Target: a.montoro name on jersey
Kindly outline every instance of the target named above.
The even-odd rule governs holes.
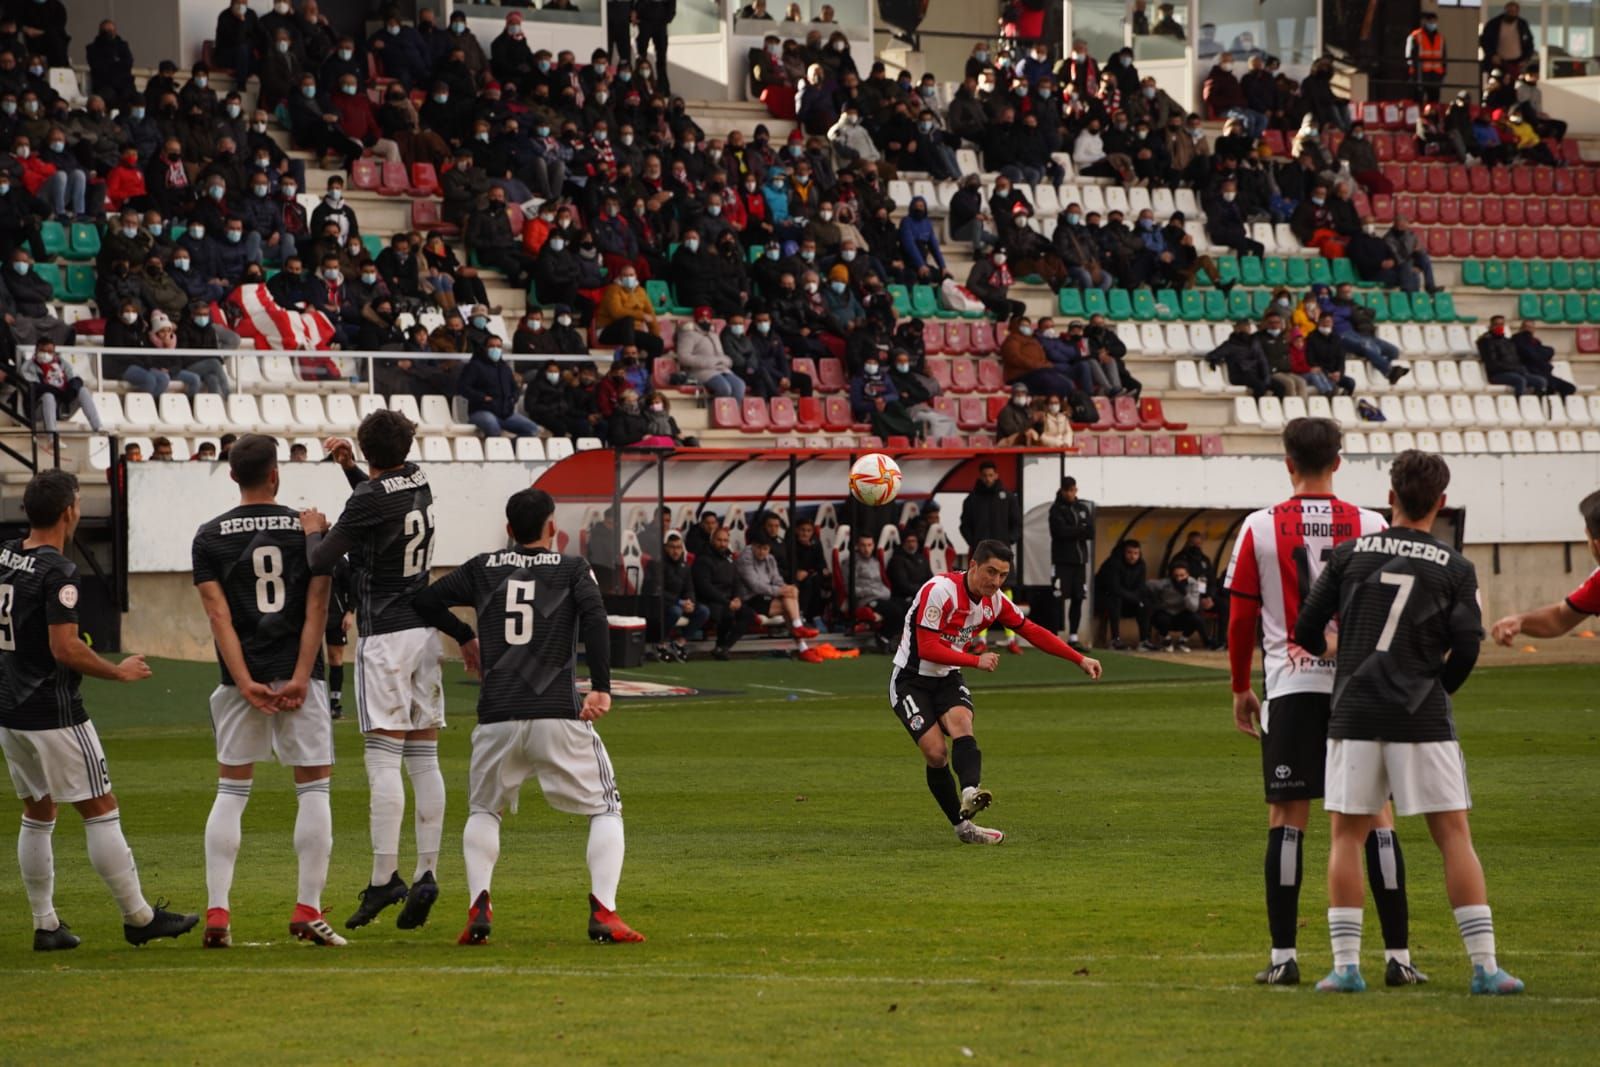
[[[506,566],[523,569],[541,565],[549,566],[559,564],[562,558],[559,553],[543,552],[528,554],[509,550],[487,556],[485,560],[485,567],[495,567]]]

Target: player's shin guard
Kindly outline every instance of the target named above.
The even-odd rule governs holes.
[[[981,754],[974,736],[957,737],[952,740],[951,763],[960,787],[964,789],[978,787],[981,782]]]
[[[1408,903],[1406,894],[1404,861],[1396,831],[1392,829],[1374,829],[1369,832],[1365,844],[1368,879],[1380,921],[1386,957],[1409,965],[1408,934]]]
[[[1474,966],[1481,968],[1491,975],[1499,969],[1495,956],[1496,948],[1491,909],[1487,904],[1456,907],[1453,911],[1464,945]]]
[[[91,864],[106,884],[121,910],[126,925],[145,926],[151,922],[154,912],[143,896],[134,858],[122,832],[119,811],[112,812],[85,820],[87,850]]]
[[[220,778],[217,784],[217,793],[206,824],[204,842],[204,850],[208,899],[208,909],[228,909],[230,891],[241,841],[241,826],[242,816],[250,796],[253,780]]]
[[[321,915],[321,896],[326,884],[333,841],[333,833],[330,798],[330,778],[296,784],[298,810],[294,830],[294,845],[298,860],[297,904],[311,908]]]
[[[365,736],[364,753],[370,792],[370,829],[373,853],[371,885],[385,885],[397,871],[400,835],[405,805],[404,783],[401,771],[404,747],[403,740],[375,734]]]
[[[956,782],[947,765],[938,767],[926,767],[926,776],[929,790],[952,825],[960,823],[960,797]]]
[[[600,905],[610,912],[616,910],[616,896],[622,870],[625,849],[623,821],[619,813],[591,816],[586,858],[591,877],[591,894]]]
[[[439,766],[436,741],[409,740],[404,743],[403,754],[405,769],[411,781],[415,808],[414,821],[418,859],[413,881],[420,879],[426,873],[436,871],[439,854],[446,800],[445,784]]]
[[[1272,964],[1279,964],[1296,958],[1298,906],[1303,874],[1303,832],[1294,827],[1283,826],[1270,828],[1265,867],[1266,901],[1272,945]]]
[[[52,837],[56,822],[37,820],[24,816],[21,821],[17,850],[18,862],[33,919],[34,930],[54,931],[60,924],[53,906],[54,869]]]
[[[500,852],[500,817],[492,812],[474,811],[469,814],[463,833],[463,849],[469,900],[476,901],[481,894],[490,890],[493,872]]]
[[[1335,968],[1359,965],[1360,947],[1363,922],[1363,908],[1328,907],[1328,919],[1332,952]]]

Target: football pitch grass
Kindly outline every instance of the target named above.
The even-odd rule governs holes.
[[[1205,1062],[1593,1063],[1600,1032],[1600,816],[1600,692],[1592,666],[1482,669],[1457,701],[1476,807],[1472,820],[1488,876],[1503,964],[1529,983],[1522,998],[1469,998],[1466,960],[1443,893],[1440,866],[1420,819],[1402,820],[1416,964],[1434,978],[1426,988],[1384,990],[1379,926],[1369,902],[1362,961],[1372,992],[1341,997],[1251,985],[1268,948],[1261,888],[1265,829],[1257,746],[1232,730],[1224,674],[1192,664],[1107,656],[1107,680],[1093,687],[1066,665],[1034,652],[973,680],[991,809],[981,820],[1009,833],[1000,848],[959,846],[928,796],[917,752],[886,706],[887,659],[878,656],[814,666],[771,660],[648,667],[624,676],[703,688],[702,697],[621,700],[601,725],[624,796],[629,850],[618,911],[650,939],[645,945],[597,946],[586,940],[585,821],[549,811],[531,782],[504,827],[492,943],[473,949],[454,944],[466,911],[460,845],[474,688],[455,666],[446,669],[451,726],[439,746],[449,792],[439,904],[425,930],[398,931],[392,909],[340,951],[293,943],[285,935],[294,893],[293,792],[286,769],[258,766],[233,895],[234,949],[202,951],[199,932],[135,951],[85,855],[81,819],[64,810],[56,830],[57,908],[85,941],[74,953],[34,954],[21,882],[9,858],[0,877],[0,972],[7,995],[0,1062],[584,1063],[725,1064]],[[206,705],[215,667],[159,661],[145,684],[86,686],[147,894],[204,912],[203,830],[216,782]],[[357,729],[340,722],[333,796],[336,842],[325,906],[340,929],[369,873],[365,778]],[[1307,847],[1299,949],[1307,983],[1326,973],[1325,820],[1318,810]],[[8,855],[20,804],[0,801]],[[400,865],[411,876],[409,810]]]

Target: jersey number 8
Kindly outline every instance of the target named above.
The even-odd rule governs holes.
[[[282,551],[279,547],[266,546],[255,549],[251,556],[256,580],[256,590],[257,610],[262,614],[270,614],[282,611],[286,603],[286,592]]]
[[[535,618],[534,600],[536,582],[530,581],[508,581],[505,602],[504,642],[510,646],[520,646],[529,644],[533,637]]]

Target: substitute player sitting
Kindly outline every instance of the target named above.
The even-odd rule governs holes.
[[[587,859],[591,877],[588,933],[592,940],[608,943],[645,941],[615,913],[616,895],[625,853],[620,799],[608,753],[591,723],[610,710],[609,631],[603,599],[587,561],[554,551],[554,501],[546,491],[530,488],[514,494],[506,505],[507,530],[516,548],[478,555],[414,597],[414,609],[425,621],[460,642],[467,666],[482,675],[469,775],[469,814],[463,836],[470,905],[469,922],[458,940],[462,945],[483,944],[491,935],[491,880],[500,849],[500,826],[503,810],[516,811],[521,785],[536,776],[547,803],[558,811],[590,817]],[[576,686],[576,651],[581,636],[590,673],[590,692],[581,699]],[[471,606],[477,611],[478,636],[448,608]]]
[[[1483,633],[1475,568],[1467,558],[1434,538],[1429,532],[1443,504],[1451,472],[1438,455],[1409,450],[1396,457],[1390,469],[1393,528],[1338,544],[1300,612],[1293,639],[1308,652],[1319,657],[1327,652],[1326,628],[1337,612],[1340,636],[1326,758],[1326,806],[1332,822],[1328,868],[1329,924],[1335,967],[1316,987],[1325,992],[1362,992],[1366,986],[1358,968],[1363,910],[1360,851],[1374,820],[1391,796],[1399,816],[1422,814],[1442,855],[1447,895],[1473,968],[1470,989],[1473,994],[1503,995],[1522,992],[1523,982],[1499,968],[1483,870],[1473,846],[1467,815],[1471,804],[1464,763],[1452,718],[1450,696],[1464,683],[1476,662]]]
[[[1564,635],[1589,616],[1600,614],[1600,568],[1596,568],[1582,585],[1563,601],[1534,610],[1505,617],[1495,623],[1491,632],[1497,643],[1508,646],[1519,633],[1538,638],[1552,638]],[[1578,507],[1584,519],[1590,552],[1595,560],[1600,564],[1600,490],[1586,497]]]
[[[83,675],[110,681],[135,682],[152,676],[143,656],[131,655],[114,665],[91,650],[79,634],[80,585],[76,565],[63,554],[80,520],[79,487],[74,474],[50,469],[33,476],[23,491],[22,505],[30,527],[26,539],[0,545],[0,745],[23,810],[17,849],[19,867],[33,919],[35,951],[71,950],[81,942],[55,912],[53,897],[55,877],[52,841],[58,803],[71,804],[83,818],[89,859],[123,913],[125,940],[136,946],[189,931],[198,921],[198,915],[177,913],[145,901],[133,855],[124,837],[104,753],[78,689]]]
[[[1000,656],[992,651],[976,655],[963,651],[967,644],[996,624],[1011,629],[1035,647],[1078,665],[1092,680],[1101,677],[1101,663],[1078,653],[1048,630],[1024,618],[1003,592],[1014,556],[1011,547],[996,540],[982,540],[973,548],[966,572],[937,575],[922,586],[907,613],[890,683],[892,708],[925,756],[928,787],[963,844],[998,844],[1006,837],[1002,831],[977,826],[970,820],[992,802],[992,794],[981,786],[981,754],[973,733],[974,704],[960,669],[968,666],[993,673]]]
[[[203,945],[211,949],[231,946],[230,891],[241,841],[241,819],[252,789],[254,764],[273,757],[293,770],[298,810],[293,839],[299,863],[296,903],[289,925],[290,935],[319,945],[341,946],[347,943],[322,917],[321,895],[326,883],[333,838],[329,790],[334,748],[328,689],[322,678],[321,646],[328,608],[330,578],[312,576],[298,511],[277,503],[279,480],[276,440],[250,433],[235,441],[228,458],[232,478],[240,488],[240,504],[201,526],[192,543],[193,579],[208,617],[221,669],[221,681],[209,700],[218,760],[217,795],[205,827],[205,855],[209,900]]]

